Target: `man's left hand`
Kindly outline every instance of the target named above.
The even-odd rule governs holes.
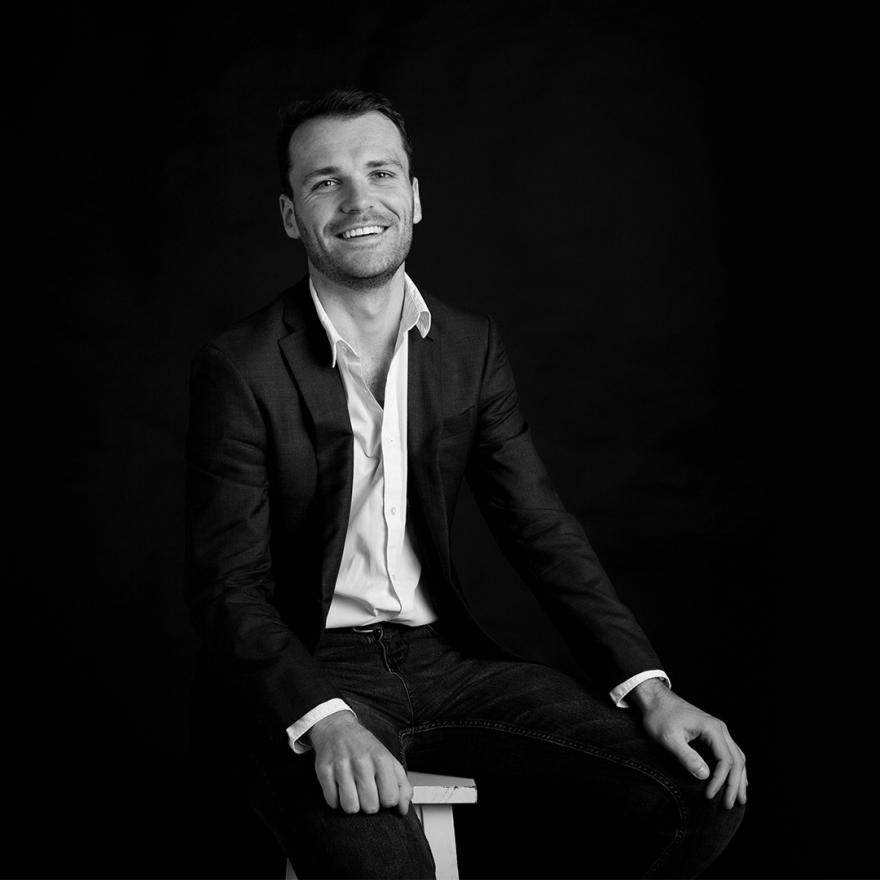
[[[678,696],[661,679],[649,679],[636,687],[627,696],[627,701],[641,708],[645,728],[650,736],[677,756],[686,769],[699,779],[710,778],[706,791],[707,797],[712,798],[725,786],[724,805],[730,810],[737,800],[742,804],[746,803],[747,780],[744,754],[734,741],[724,722],[706,713]],[[687,744],[698,739],[707,743],[716,761],[712,772],[698,752]]]

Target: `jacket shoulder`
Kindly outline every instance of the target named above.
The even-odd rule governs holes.
[[[432,328],[436,327],[445,336],[462,339],[486,339],[489,327],[492,323],[492,318],[487,314],[464,309],[448,303],[429,292],[421,291],[432,317]]]
[[[285,305],[297,292],[297,286],[285,290],[273,300],[250,314],[231,323],[202,346],[195,356],[195,360],[218,355],[234,364],[239,371],[246,374],[277,358],[278,354],[278,342],[290,332],[284,321]]]

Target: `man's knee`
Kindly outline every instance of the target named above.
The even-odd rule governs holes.
[[[731,810],[725,807],[723,790],[713,798],[706,797],[707,782],[696,779],[683,770],[668,766],[664,768],[667,772],[645,766],[639,768],[631,766],[619,768],[624,774],[620,780],[607,806],[621,816],[625,830],[622,840],[628,841],[621,858],[627,859],[632,874],[656,877],[696,877],[717,858],[730,842],[743,819],[744,807],[737,802]],[[608,833],[612,837],[615,831],[609,826]],[[601,828],[604,819],[600,817],[598,824]]]
[[[360,813],[348,815],[335,810],[320,823],[314,823],[306,835],[297,835],[285,846],[298,877],[375,878],[433,878],[435,874],[433,856],[413,810],[404,818],[394,810],[382,810],[375,814]]]
[[[724,789],[712,798],[706,796],[706,782],[688,779],[676,787],[682,799],[680,817],[673,842],[660,855],[649,873],[651,877],[680,876],[692,877],[700,874],[717,859],[730,842],[743,820],[746,807],[737,802],[729,810],[724,803]]]

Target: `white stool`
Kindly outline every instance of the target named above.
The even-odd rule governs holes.
[[[453,804],[476,803],[477,791],[474,780],[469,778],[430,774],[409,771],[408,777],[413,789],[412,804],[421,823],[435,862],[437,880],[455,880],[459,878],[454,828]],[[288,859],[286,867],[285,880],[296,880],[294,869]]]

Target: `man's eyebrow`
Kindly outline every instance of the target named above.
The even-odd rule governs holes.
[[[403,170],[403,165],[397,158],[392,157],[382,159],[372,160],[366,163],[368,168],[373,168],[385,166],[394,166],[402,170]]]

